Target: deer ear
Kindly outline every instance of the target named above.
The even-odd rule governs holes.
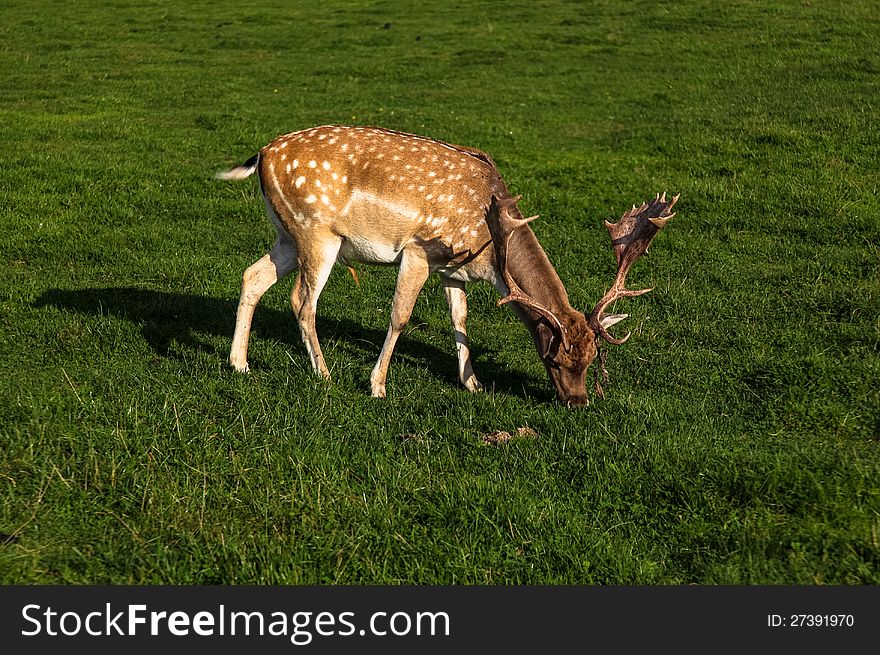
[[[609,315],[605,315],[601,317],[600,322],[601,327],[607,330],[608,328],[625,319],[630,316],[627,314],[613,314]]]
[[[557,333],[546,320],[539,320],[536,325],[536,331],[539,337],[539,344],[541,351],[541,359],[543,360],[549,358],[554,341],[557,337]]]

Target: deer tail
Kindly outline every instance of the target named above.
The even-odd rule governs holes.
[[[215,178],[222,180],[239,180],[244,179],[251,175],[256,171],[259,161],[260,154],[256,154],[244,163],[238,166],[225,171],[216,172]]]

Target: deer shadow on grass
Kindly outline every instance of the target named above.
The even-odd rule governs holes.
[[[235,323],[237,301],[193,294],[166,292],[130,287],[110,287],[71,290],[50,288],[33,302],[35,308],[51,307],[93,316],[109,315],[129,321],[139,326],[144,339],[158,357],[181,358],[172,346],[176,344],[226,360],[229,350],[221,350],[199,339],[198,333],[228,337],[230,346]],[[472,348],[478,378],[489,388],[500,392],[550,402],[554,397],[548,380],[535,380],[495,363],[494,353]],[[459,386],[455,350],[450,327],[449,348],[443,349],[427,343],[415,334],[403,334],[395,348],[394,359],[408,359],[424,367],[438,379],[455,386]],[[372,364],[378,356],[386,335],[386,331],[367,327],[350,320],[322,317],[318,314],[317,327],[319,336],[325,345],[330,339],[344,342],[347,350],[358,350]],[[299,328],[291,311],[284,312],[258,305],[253,322],[253,333],[264,338],[276,340],[296,349],[303,362],[308,362],[308,356],[299,336]],[[250,368],[259,369],[264,366],[252,359]],[[411,325],[418,325],[418,320],[414,315]],[[524,342],[524,346],[531,348],[530,342]]]

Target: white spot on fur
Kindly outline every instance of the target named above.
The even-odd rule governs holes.
[[[315,195],[311,194],[305,198],[305,202],[309,204],[315,203],[317,199]]]
[[[296,179],[295,184],[295,188],[299,188],[305,183],[306,179],[304,176],[300,176]]]
[[[322,168],[327,171],[329,171],[331,167],[330,163],[328,161],[324,161],[322,164]]]

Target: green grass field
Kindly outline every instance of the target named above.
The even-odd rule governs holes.
[[[175,0],[58,3],[38,0],[0,8],[0,583],[407,583],[880,584],[880,123],[878,117],[880,12],[871,0],[716,2],[455,2],[186,2]],[[630,274],[630,287],[655,286],[653,293],[618,303],[634,333],[627,345],[609,348],[607,398],[576,412],[559,405],[526,331],[488,285],[469,286],[470,328],[476,371],[488,392],[472,396],[457,384],[454,345],[440,282],[430,279],[392,361],[386,402],[369,398],[369,373],[384,339],[396,269],[361,267],[360,287],[339,267],[320,298],[318,328],[334,381],[314,377],[289,305],[292,276],[266,294],[255,315],[249,377],[226,366],[242,273],[274,240],[255,181],[217,182],[213,173],[239,163],[280,133],[328,123],[377,125],[477,147],[490,153],[525,213],[543,215],[533,226],[577,306],[589,309],[611,282],[615,263],[602,222],[660,191],[680,192],[679,214]],[[539,436],[487,446],[484,434],[526,426]]]

